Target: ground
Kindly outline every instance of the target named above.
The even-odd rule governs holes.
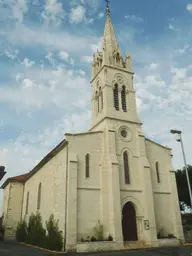
[[[78,254],[84,256],[94,255],[97,256],[106,256],[111,255],[116,256],[127,256],[125,255],[132,256],[183,256],[192,256],[192,246],[181,246],[183,247],[166,248],[162,248],[132,251],[116,252],[96,253]],[[58,255],[75,256],[79,255],[76,253],[69,254],[63,253],[57,254],[44,251],[26,246],[16,243],[4,242],[0,242],[0,255],[3,256],[13,256],[11,255],[18,256],[39,256]]]

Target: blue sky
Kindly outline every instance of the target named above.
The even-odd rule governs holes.
[[[8,0],[0,0],[0,164],[6,166],[7,174],[3,181],[10,176],[17,175],[27,172],[31,169],[58,143],[64,138],[64,133],[86,131],[91,123],[91,88],[89,82],[91,78],[91,61],[93,53],[100,45],[103,33],[105,18],[105,7],[104,0]],[[183,164],[180,147],[173,136],[168,133],[171,128],[182,129],[188,163],[192,164],[190,157],[192,138],[191,134],[192,114],[192,104],[191,100],[192,86],[192,45],[192,1],[182,0],[159,0],[123,0],[119,1],[111,0],[111,16],[123,55],[128,49],[132,56],[135,75],[134,85],[137,93],[137,103],[139,115],[144,124],[143,129],[147,137],[168,146],[173,148],[173,164],[175,168],[180,168]]]

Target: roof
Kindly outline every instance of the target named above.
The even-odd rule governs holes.
[[[58,153],[59,153],[61,149],[68,144],[67,140],[64,139],[51,151],[35,166],[32,170],[28,173],[13,177],[8,178],[3,184],[1,187],[3,190],[9,183],[10,182],[21,182],[21,183],[26,181],[31,177],[42,167],[51,159]]]
[[[29,174],[27,173],[28,174],[23,174],[18,176],[10,177],[5,181],[1,187],[1,188],[5,188],[9,183],[10,182],[21,182],[21,183],[25,181],[25,177]]]
[[[145,140],[155,144],[163,148],[168,150],[172,150],[172,149],[168,147],[154,141],[145,137]]]

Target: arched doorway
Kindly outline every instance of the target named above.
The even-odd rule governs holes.
[[[131,202],[127,202],[124,206],[122,212],[122,228],[124,241],[137,241],[138,239],[137,230],[136,217],[136,213],[133,204]]]

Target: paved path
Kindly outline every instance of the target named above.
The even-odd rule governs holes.
[[[108,255],[117,256],[192,256],[192,246],[186,246],[170,248],[150,249],[139,251],[108,252],[104,253],[87,253],[79,254],[75,253],[69,254],[64,253],[62,254],[57,254],[44,251],[34,248],[29,247],[15,243],[4,242],[0,242],[0,256],[49,256],[53,255],[78,256],[110,256]]]

